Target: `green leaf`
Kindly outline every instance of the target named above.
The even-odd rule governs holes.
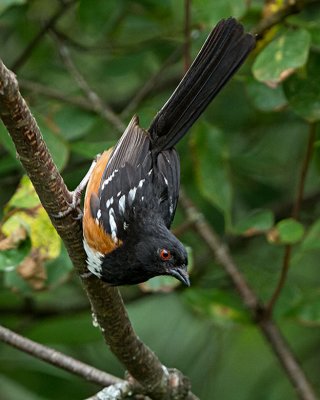
[[[274,222],[274,217],[272,211],[268,210],[256,210],[237,223],[233,228],[235,233],[242,234],[246,236],[250,236],[264,232],[268,230],[273,226]]]
[[[10,200],[7,205],[8,208],[24,208],[28,209],[37,207],[41,204],[38,196],[29,178],[26,175],[21,178],[18,188]]]
[[[297,27],[307,29],[311,36],[313,45],[318,46],[320,45],[320,25],[319,27],[320,11],[319,6],[315,4],[313,7],[308,7],[301,9],[299,13],[296,13],[287,17],[285,22],[289,24],[288,25]]]
[[[298,68],[304,66],[307,60],[310,46],[310,34],[305,29],[298,29],[296,30],[289,30],[273,41],[264,48],[257,57],[253,65],[253,73],[256,79],[269,85],[274,87],[289,76]]]
[[[1,0],[0,5],[0,14],[1,14],[8,8],[14,5],[21,5],[25,3],[27,1],[25,0]]]
[[[293,244],[301,240],[304,234],[304,226],[300,223],[292,218],[288,218],[281,221],[276,225],[277,233],[278,233],[280,242],[284,244]]]
[[[10,210],[17,208],[16,212],[8,218],[2,226],[2,230],[6,236],[10,236],[23,226],[29,232],[32,244],[32,247],[38,249],[41,255],[47,259],[54,259],[60,254],[61,244],[60,238],[53,226],[46,212],[42,206],[33,186],[31,182],[27,176],[24,176],[21,180],[20,184],[16,192],[8,203],[8,207]]]
[[[319,71],[320,55],[312,53],[308,62],[306,71],[304,71],[291,77],[285,82],[284,87],[285,93],[291,107],[298,115],[310,122],[315,122],[320,120],[320,75]]]
[[[198,186],[203,196],[223,213],[227,224],[230,223],[231,216],[232,194],[232,187],[230,182],[228,169],[229,165],[228,158],[228,151],[223,134],[220,130],[200,121],[198,128],[193,134],[191,141],[195,162],[195,170]]]
[[[287,100],[284,94],[283,89],[281,85],[272,88],[264,84],[253,79],[251,79],[248,83],[246,88],[250,99],[253,103],[254,107],[260,110],[265,112],[276,111],[281,111],[287,104]]]
[[[301,244],[301,250],[306,251],[319,250],[320,248],[320,219],[318,219],[311,227],[308,231],[302,243]]]

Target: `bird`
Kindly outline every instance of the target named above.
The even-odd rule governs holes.
[[[190,279],[187,271],[188,257],[185,247],[170,230],[178,203],[180,180],[180,164],[178,154],[174,146],[180,141],[206,108],[235,73],[255,46],[255,36],[245,32],[243,26],[233,17],[222,20],[213,28],[192,64],[171,96],[154,118],[148,130],[140,127],[138,117],[134,115],[121,137],[114,147],[105,151],[95,159],[88,172],[78,187],[73,193],[75,198],[86,188],[82,220],[83,226],[83,243],[87,258],[88,275],[92,274],[112,286],[139,284],[159,275],[167,275],[175,278],[186,286],[190,286]]]

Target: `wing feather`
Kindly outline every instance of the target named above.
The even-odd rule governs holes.
[[[100,211],[98,220],[105,230],[116,241],[123,238],[129,222],[130,210],[133,204],[140,197],[143,185],[147,181],[148,172],[146,169],[152,165],[150,149],[150,141],[148,133],[140,127],[138,117],[134,116],[120,139],[114,148],[102,177],[99,190],[99,207]]]

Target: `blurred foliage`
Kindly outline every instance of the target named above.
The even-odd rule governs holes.
[[[263,301],[269,301],[279,278],[285,245],[293,244],[291,264],[287,281],[275,310],[276,321],[287,336],[310,379],[319,388],[320,275],[319,270],[320,245],[319,132],[317,128],[311,164],[308,169],[300,221],[292,219],[291,214],[311,126],[320,119],[320,5],[307,5],[300,13],[289,17],[268,32],[244,66],[179,146],[182,185],[212,226],[229,241],[232,254],[251,285]],[[172,293],[170,281],[153,280],[143,287],[146,291],[164,289],[166,293],[147,295],[137,287],[122,289],[132,321],[140,337],[155,351],[166,365],[179,368],[191,378],[194,391],[203,400],[218,398],[229,400],[267,399],[276,400],[294,398],[294,392],[273,354],[254,325],[227,277],[194,231],[184,229],[180,237],[193,251],[192,287]],[[0,125],[0,301],[1,323],[33,339],[52,346],[111,373],[122,376],[123,369],[105,347],[100,334],[92,325],[89,307],[64,248],[23,172],[5,128]],[[73,61],[90,85],[107,104],[130,119],[125,110],[131,104],[145,128],[171,93],[183,73],[182,50],[184,38],[184,2],[180,0],[115,0],[103,1],[77,0],[55,23],[55,33],[69,48]],[[94,155],[113,144],[119,135],[115,128],[91,109],[75,80],[60,58],[57,42],[48,31],[28,54],[23,63],[19,61],[36,35],[61,6],[59,0],[1,0],[0,5],[0,56],[8,67],[15,67],[22,93],[32,109],[53,157],[70,188],[74,188],[86,172]],[[1,399],[82,399],[97,391],[95,386],[6,346],[0,346],[0,375]],[[250,29],[283,6],[285,0],[265,3],[261,0],[217,0],[213,3],[201,0],[192,0],[192,55],[196,54],[213,25],[221,18],[234,14]],[[136,104],[134,97],[166,63],[166,67],[156,79],[146,96]],[[175,228],[185,223],[183,211],[178,207]]]

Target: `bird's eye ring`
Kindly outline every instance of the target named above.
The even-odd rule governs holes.
[[[160,257],[163,261],[167,261],[171,259],[172,257],[170,251],[166,249],[162,249],[159,251]]]

